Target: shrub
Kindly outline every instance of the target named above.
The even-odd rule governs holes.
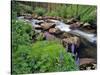
[[[31,73],[31,66],[30,68],[28,61],[29,63],[28,54],[31,49],[31,46],[24,45],[20,45],[17,47],[17,51],[12,54],[12,74],[22,74]]]
[[[35,13],[39,16],[43,16],[45,14],[46,10],[44,8],[40,7],[36,7],[34,10]]]
[[[46,13],[46,16],[58,16],[58,12],[54,11],[53,11]]]
[[[77,65],[76,67],[75,62],[72,57],[70,53],[66,53],[65,49],[62,47],[63,46],[58,43],[59,42],[53,41],[39,41],[35,43],[34,42],[32,49],[32,51],[30,51],[30,59],[33,59],[35,63],[34,62],[34,66],[32,66],[33,71],[32,69],[32,71],[36,73],[39,72],[48,72],[63,71],[70,71],[77,70]]]
[[[12,43],[13,47],[17,47],[19,45],[24,45],[22,44],[26,45],[30,44],[32,38],[31,38],[33,34],[32,27],[30,24],[22,21],[16,20],[12,20],[12,41],[13,45]]]
[[[14,74],[25,73],[29,73],[32,71],[30,69],[32,68],[28,66],[30,65],[26,62],[30,61],[28,59],[28,54],[31,49],[32,51],[31,42],[31,38],[33,34],[32,27],[30,24],[22,21],[16,20],[12,20],[12,73]]]
[[[33,12],[33,8],[30,6],[23,4],[19,3],[18,8],[19,6],[19,11],[17,11],[21,13],[19,14],[26,13],[32,13]]]
[[[32,14],[33,12],[33,7],[28,5],[23,4],[17,1],[15,1],[13,0],[12,3],[12,10],[17,13],[17,16],[24,15],[22,14],[28,13]],[[13,15],[12,14],[12,16],[13,16]]]
[[[36,36],[36,40],[38,41],[42,41],[45,37],[43,33],[42,32],[40,33]]]

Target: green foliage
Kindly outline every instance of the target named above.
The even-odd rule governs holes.
[[[36,36],[36,40],[38,41],[42,41],[45,37],[43,33],[42,32],[40,33]]]
[[[61,45],[56,41],[39,41],[35,43],[34,42],[32,49],[32,51],[30,51],[30,58],[34,60],[35,62],[34,66],[32,66],[33,68],[33,72],[37,73],[38,72],[48,72],[63,71],[68,71],[77,70],[77,65],[76,67],[75,62],[72,58],[70,53],[66,53],[65,49],[61,46],[63,45]]]
[[[29,24],[25,22],[17,20],[12,20],[12,41],[13,45],[12,43],[13,46],[12,47],[14,48],[18,46],[19,45],[24,45],[22,44],[26,45],[30,44],[31,40],[31,36],[33,35],[32,26]]]
[[[19,73],[30,73],[30,67],[28,65],[27,60],[28,62],[27,57],[28,53],[31,49],[32,48],[31,45],[31,38],[33,34],[34,34],[32,30],[32,26],[29,24],[25,22],[17,20],[12,20],[12,73],[16,74]]]
[[[96,12],[96,7],[91,6],[93,7],[88,6],[85,10],[86,12],[83,13],[80,17],[81,17],[81,21],[88,22],[93,23],[91,22],[96,22],[97,19],[96,18],[97,14],[96,16],[97,12],[96,14],[97,10]]]
[[[58,12],[54,11],[52,11],[45,14],[47,16],[58,16]]]
[[[16,52],[14,52],[12,58],[13,56],[12,65],[12,73],[15,74],[20,74],[31,73],[31,67],[29,65],[28,60],[29,62],[28,58],[28,54],[31,49],[31,46],[23,45],[19,45]]]
[[[33,8],[31,6],[27,5],[21,3],[16,1],[12,1],[12,16],[14,16],[13,12],[17,12],[16,13],[17,16],[22,15],[26,13],[28,13],[32,14],[33,12]]]
[[[17,11],[21,13],[19,14],[28,13],[32,13],[33,12],[33,8],[30,6],[19,3],[18,6]]]
[[[52,10],[46,13],[47,16],[58,16],[64,18],[68,17],[67,16],[66,6],[67,7],[66,5],[58,5],[55,10]]]
[[[12,16],[11,17],[12,19],[16,19],[17,15],[17,12],[12,11]]]
[[[59,16],[66,19],[67,18],[72,18],[72,17],[76,18],[80,18],[81,21],[86,22],[96,22],[96,6],[80,5],[70,5],[66,4],[68,5],[64,4],[66,5],[57,5],[56,9],[55,10],[51,10],[51,12],[47,12],[47,14],[45,15],[52,16]]]
[[[45,14],[46,10],[44,8],[40,7],[36,7],[34,10],[35,13],[39,16],[43,16]]]

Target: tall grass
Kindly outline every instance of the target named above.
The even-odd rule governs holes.
[[[63,18],[71,18],[72,17],[77,18],[82,21],[85,22],[95,22],[96,20],[96,14],[97,10],[96,12],[96,6],[82,5],[58,5],[55,10],[51,10],[53,11],[47,13],[46,15],[55,16],[59,16]]]

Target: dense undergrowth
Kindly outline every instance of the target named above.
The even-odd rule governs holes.
[[[12,20],[12,74],[18,74],[29,73],[46,72],[63,71],[69,71],[76,70],[78,69],[76,65],[75,66],[75,62],[72,57],[70,53],[66,53],[66,51],[61,44],[56,41],[49,41],[37,39],[39,40],[33,43],[31,41],[32,34],[33,36],[35,33],[33,29],[32,31],[32,26],[29,24],[25,22],[17,20]]]

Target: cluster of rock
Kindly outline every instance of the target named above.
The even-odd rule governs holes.
[[[74,18],[69,19],[65,20],[65,23],[70,25],[70,28],[73,29],[77,29],[77,28],[87,32],[89,32],[94,33],[92,32],[96,33],[96,26],[95,25],[91,25],[91,24],[87,22],[83,23],[85,22],[80,22],[80,21]],[[57,17],[45,16],[39,16],[32,14],[33,15],[29,14],[23,14],[24,18],[30,20],[35,19],[40,20],[49,21],[49,19],[58,20],[62,21],[60,20],[62,20],[61,17]],[[39,26],[38,25],[38,27],[39,27]]]
[[[93,70],[97,69],[97,66],[95,60],[91,58],[83,58],[81,59],[80,60],[80,64],[81,62],[80,66],[80,70]],[[86,63],[87,63],[87,64],[86,65]]]
[[[70,18],[72,19],[68,19],[66,22],[66,24],[70,24],[70,28],[73,29],[79,28],[80,29],[87,32],[92,33],[96,33],[96,25],[91,25],[90,23],[86,22],[81,22],[78,20],[74,18]]]

